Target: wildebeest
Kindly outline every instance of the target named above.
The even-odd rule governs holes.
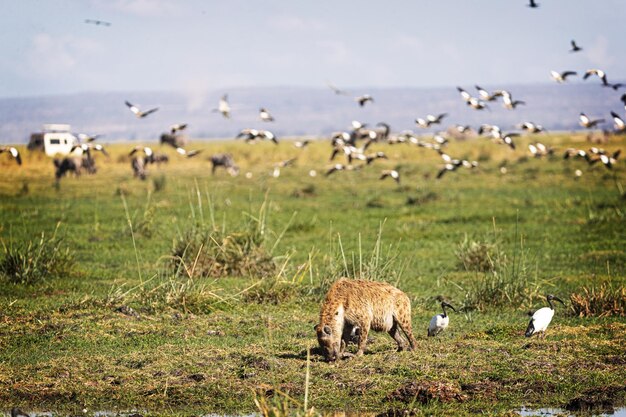
[[[163,133],[160,137],[160,144],[167,144],[175,148],[182,148],[186,146],[188,142],[184,135],[180,135],[168,133]]]
[[[222,153],[220,154],[216,154],[211,156],[210,160],[212,164],[212,174],[215,174],[216,169],[219,167],[224,167],[228,173],[232,176],[236,176],[239,172],[239,168],[235,163],[233,158],[231,154],[227,153]]]
[[[67,157],[60,159],[56,158],[53,162],[56,169],[55,176],[57,181],[61,179],[66,173],[71,172],[76,176],[80,176],[82,170],[84,170],[90,174],[94,174],[97,170],[94,159],[88,156],[78,156],[74,157]]]

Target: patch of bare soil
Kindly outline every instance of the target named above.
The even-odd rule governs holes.
[[[401,401],[406,403],[410,403],[414,401],[424,404],[434,401],[438,401],[442,403],[456,401],[465,401],[467,397],[457,385],[448,382],[440,381],[433,381],[424,380],[420,381],[411,381],[406,383],[391,393],[387,395],[386,399],[390,401]]]
[[[585,391],[582,395],[569,401],[565,407],[568,411],[581,411],[586,412],[590,411],[614,414],[614,408],[624,403],[626,392],[626,385],[621,386],[617,385],[609,385]]]

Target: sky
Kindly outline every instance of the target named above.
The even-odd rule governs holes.
[[[370,87],[434,87],[481,84],[492,86],[500,84],[550,82],[549,70],[584,70],[595,67],[605,70],[610,81],[626,80],[626,43],[623,36],[626,13],[626,0],[538,0],[540,8],[530,9],[525,0],[420,0],[402,1],[342,0],[290,1],[126,0],[0,0],[0,97],[13,97],[117,91],[175,91],[201,95],[208,91],[251,86],[324,86],[328,81],[341,88]],[[568,53],[571,38],[584,48],[580,53]],[[85,23],[85,18],[110,22],[112,26],[99,26]]]

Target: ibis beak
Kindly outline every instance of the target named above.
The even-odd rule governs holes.
[[[565,304],[562,300],[557,297],[553,297],[554,300],[558,301],[562,304],[565,305]]]
[[[445,302],[442,303],[446,305],[445,306],[450,308],[454,311],[457,312],[457,310],[451,305]]]

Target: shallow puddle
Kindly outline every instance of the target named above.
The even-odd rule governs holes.
[[[573,412],[562,409],[554,408],[544,408],[538,409],[522,408],[519,412],[521,416],[526,417],[536,416],[545,417],[560,416],[558,417],[567,416],[577,417],[580,416],[617,417],[626,417],[626,407],[622,408],[616,408],[613,414],[609,413],[579,412]]]
[[[626,407],[615,409],[614,413],[605,413],[579,412],[577,413],[557,408],[542,408],[538,409],[524,408],[518,411],[519,415],[523,417],[566,417],[578,417],[583,416],[588,417],[592,416],[597,417],[626,417]],[[126,412],[99,411],[93,412],[86,412],[82,415],[86,417],[127,417],[142,416],[145,412],[132,411]],[[28,413],[29,417],[61,417],[65,415],[52,412],[36,412],[32,411]],[[261,415],[253,413],[251,414],[241,415],[206,414],[201,417],[256,417]],[[327,415],[337,416],[360,415],[370,415],[374,417],[375,413],[356,414],[340,412],[338,413],[330,413]],[[2,412],[0,416],[5,416],[10,417],[10,412]]]

